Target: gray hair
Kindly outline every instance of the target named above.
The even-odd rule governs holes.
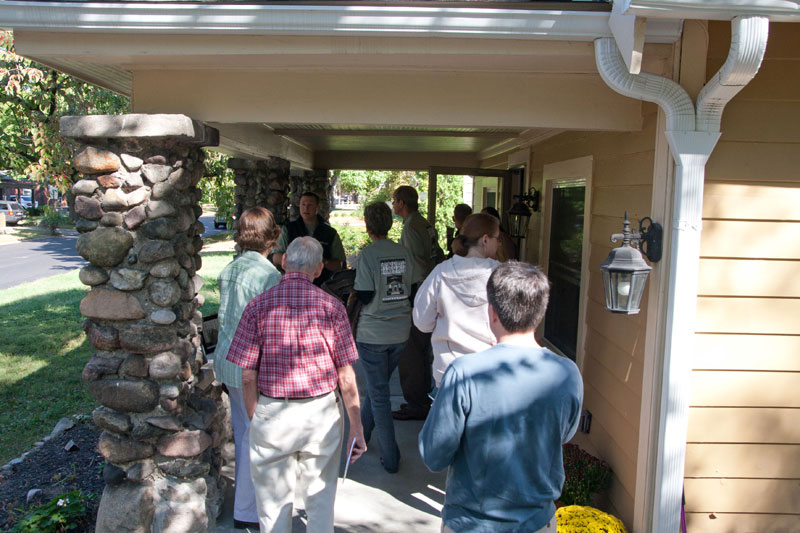
[[[314,237],[305,236],[294,239],[289,245],[286,250],[285,262],[285,270],[288,272],[301,272],[312,275],[323,259],[323,250],[321,244]]]

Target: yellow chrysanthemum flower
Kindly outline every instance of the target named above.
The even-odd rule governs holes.
[[[591,507],[585,506],[566,506],[558,509],[556,513],[558,533],[626,533],[624,526],[620,520],[613,516]]]

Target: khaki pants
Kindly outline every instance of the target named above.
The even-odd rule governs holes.
[[[251,473],[254,484],[261,532],[291,533],[295,487],[299,484],[304,496],[308,533],[333,533],[334,509],[343,427],[343,420],[334,392],[325,396],[302,400],[279,400],[261,396],[250,426],[250,447]]]
[[[556,520],[555,515],[545,526],[540,529],[536,531],[530,533],[557,533]],[[454,533],[456,532],[445,525],[443,523],[441,529],[442,533]]]

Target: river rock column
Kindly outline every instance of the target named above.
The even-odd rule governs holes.
[[[265,207],[271,211],[277,223],[283,226],[287,221],[290,161],[276,157],[269,157],[264,160],[252,160],[237,158],[228,159],[228,167],[234,171],[235,193],[235,213],[238,220],[244,210],[257,206]]]
[[[198,328],[202,323],[199,292],[203,225],[199,221],[201,192],[196,186],[204,174],[204,155],[200,147],[219,144],[217,131],[182,115],[65,116],[60,122],[61,134],[78,142],[72,165],[83,175],[74,185],[78,253],[91,264],[80,271],[80,280],[91,288],[80,305],[87,337],[96,351],[82,371],[90,392],[101,405],[93,413],[94,422],[103,429],[97,446],[107,462],[102,473],[106,482],[97,518],[97,531],[213,532],[222,497],[219,479],[221,460],[219,447],[227,437],[220,389],[203,355]]]
[[[290,202],[292,207],[290,215],[292,219],[299,217],[299,212],[298,207],[301,194],[308,191],[313,192],[319,197],[319,214],[324,220],[328,220],[331,212],[331,199],[332,189],[328,170],[312,170],[310,171],[302,171],[291,175],[291,183]]]

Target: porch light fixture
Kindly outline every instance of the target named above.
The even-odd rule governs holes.
[[[600,267],[602,272],[606,303],[606,309],[614,313],[633,314],[638,313],[647,277],[651,268],[643,259],[642,254],[652,263],[661,260],[663,227],[648,217],[639,220],[639,233],[632,233],[626,210],[622,234],[613,234],[610,241],[615,242],[621,238],[623,242],[621,246],[612,250]]]
[[[539,199],[540,193],[532,186],[527,193],[521,193],[512,197],[517,200],[510,209],[508,213],[510,225],[510,233],[512,238],[522,239],[526,237],[528,229],[528,223],[532,213],[539,211]]]

